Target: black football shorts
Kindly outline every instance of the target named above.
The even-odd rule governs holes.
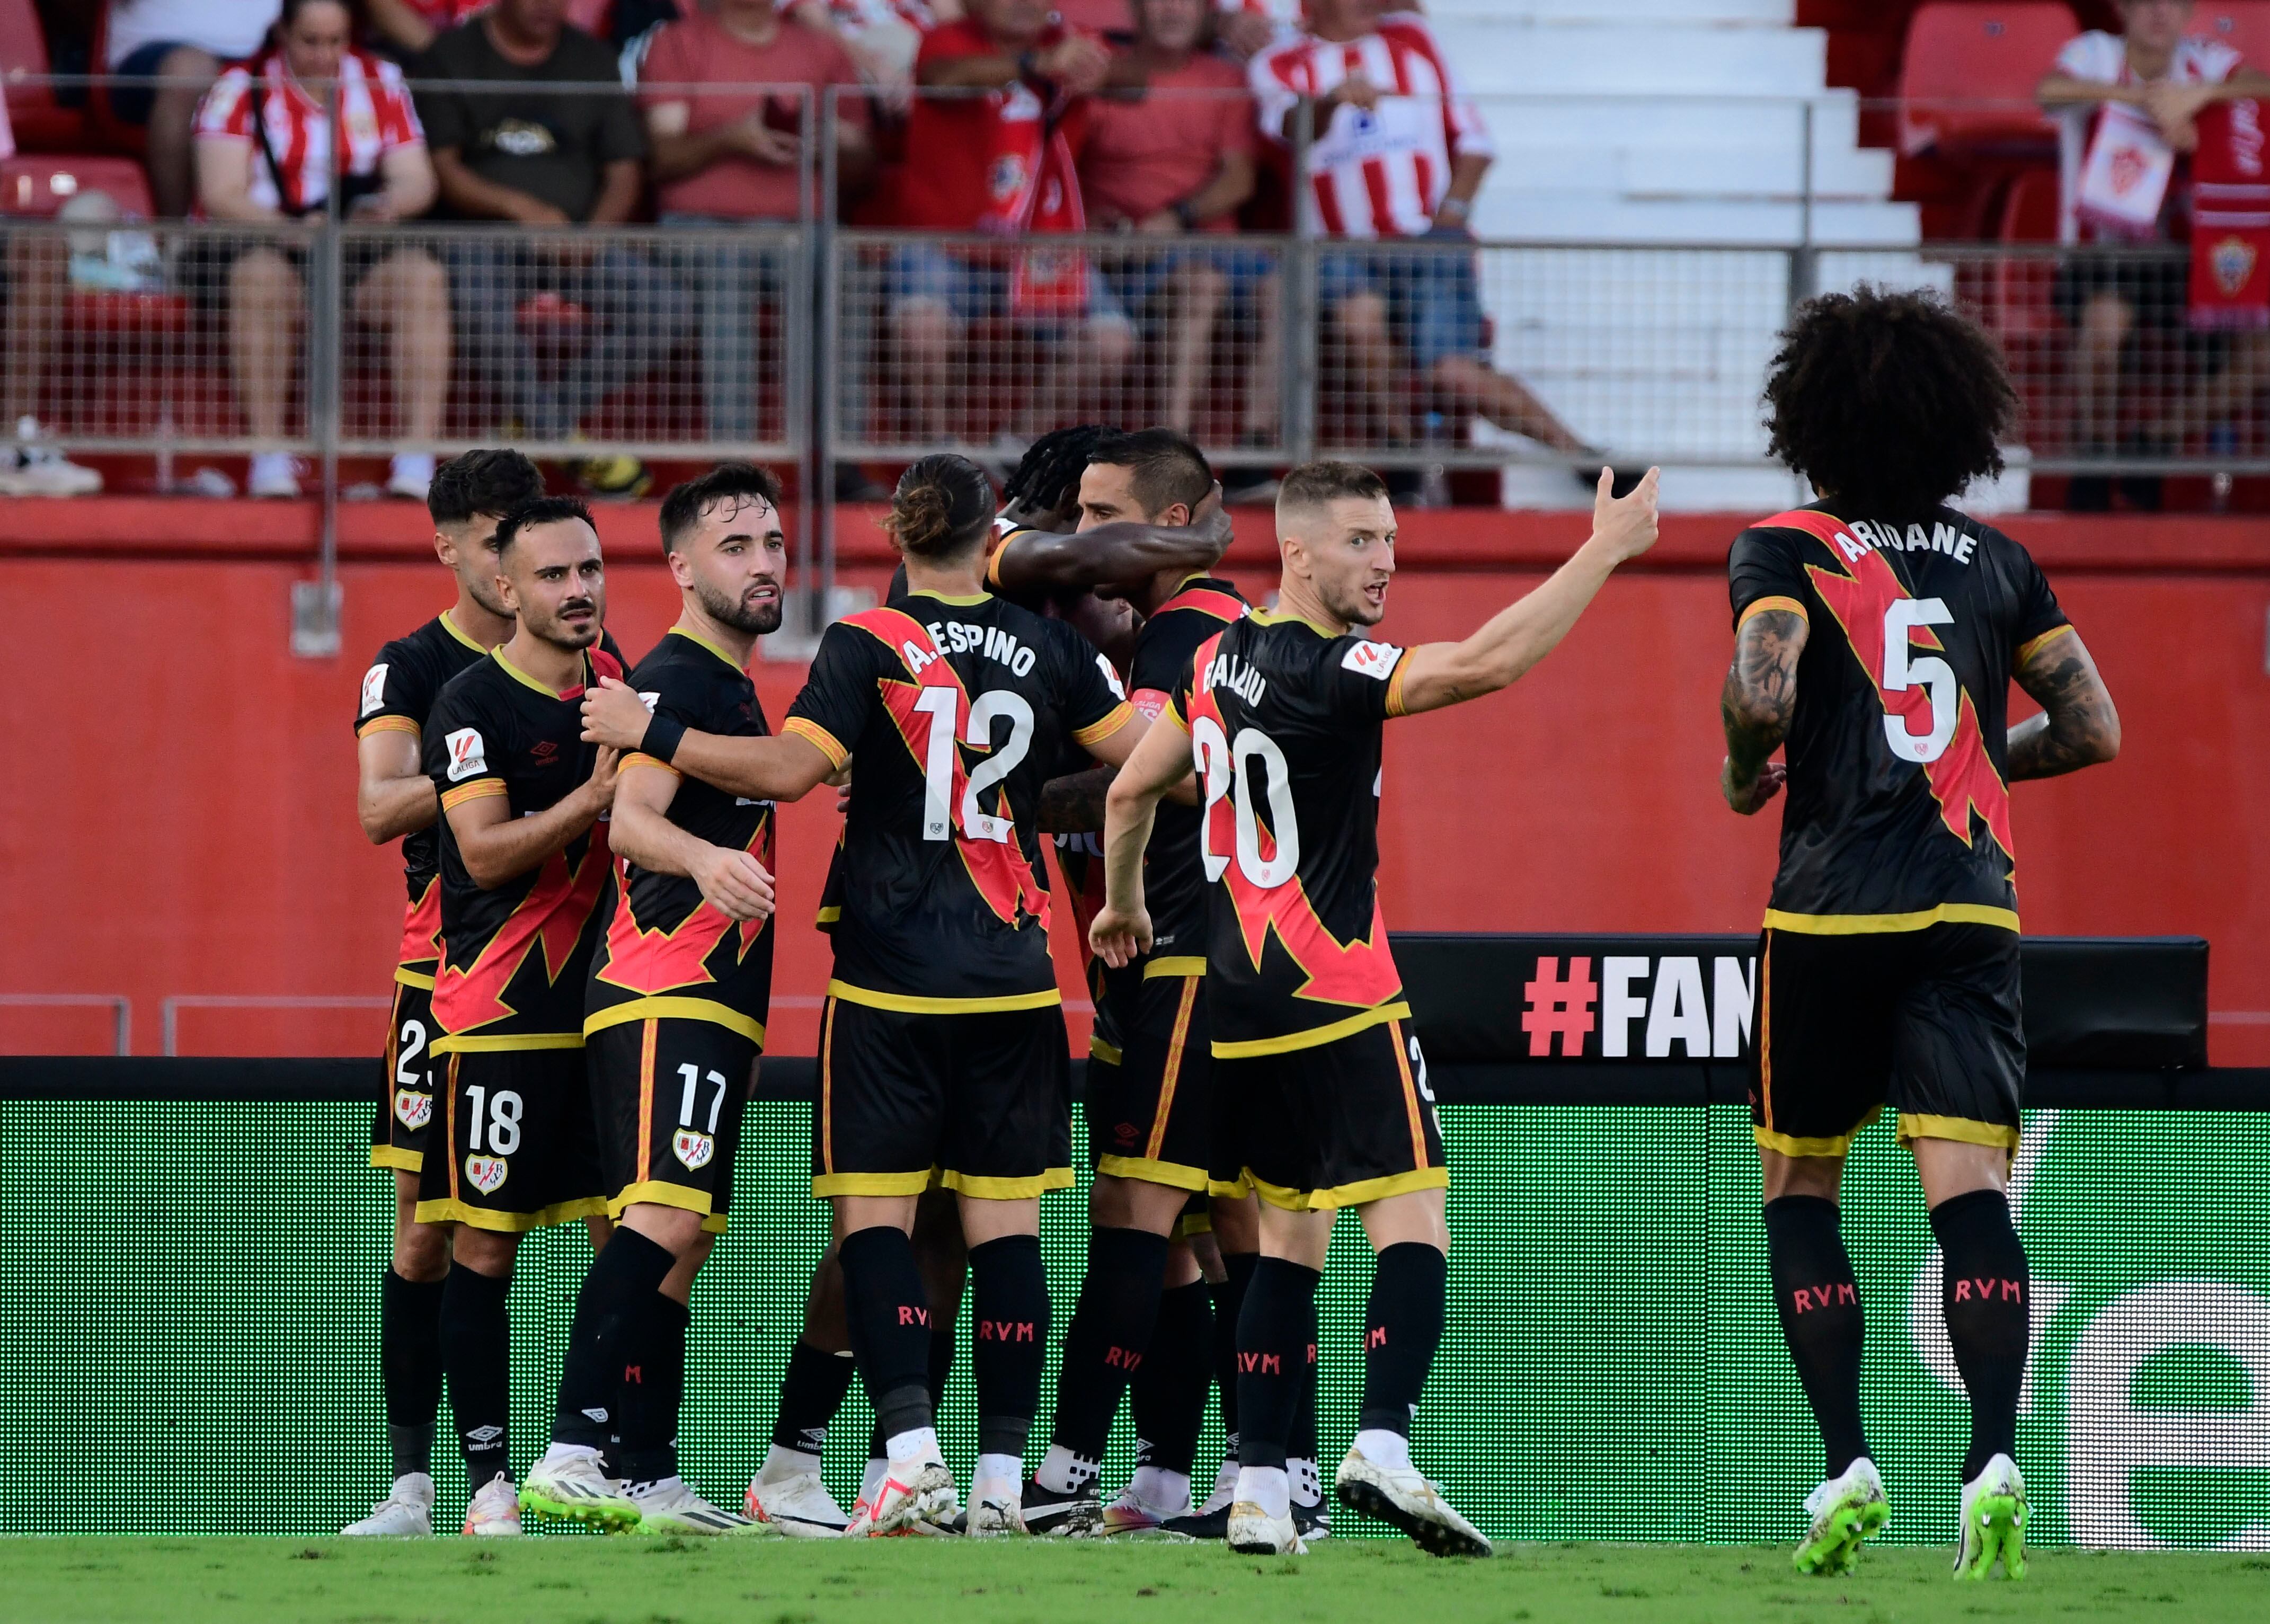
[[[428,1127],[434,1112],[435,1064],[430,1043],[440,1034],[431,1014],[431,988],[396,982],[377,1104],[374,1117],[369,1157],[371,1166],[417,1173],[422,1168]]]
[[[1236,1151],[1241,1179],[1214,1183],[1215,1195],[1235,1195],[1248,1186],[1265,1202],[1287,1211],[1356,1206],[1412,1190],[1447,1187],[1448,1173],[1436,1114],[1417,1038],[1405,1021],[1392,1019],[1324,1044],[1274,1053],[1213,1060],[1215,1086],[1223,1096],[1222,1125]]]
[[[423,1168],[417,1217],[419,1222],[460,1222],[491,1230],[522,1231],[606,1212],[585,1054],[580,1047],[451,1052],[441,1057],[434,1121]]]
[[[1201,1192],[1209,1189],[1213,1132],[1213,1061],[1203,975],[1147,975],[1132,966],[1110,975],[1104,992],[1119,1045],[1118,1064],[1100,1064],[1091,1056],[1085,1111],[1094,1167],[1102,1173]]]
[[[2017,933],[1994,925],[1943,922],[1913,931],[1824,935],[1768,929],[1761,957],[1757,1061],[1750,1097],[1758,1145],[1790,1156],[1842,1156],[1857,1132],[1888,1105],[1896,1114],[1900,1142],[1931,1137],[2016,1149],[2025,1068]]]
[[[887,1010],[830,997],[822,1012],[820,1092],[814,1116],[813,1195],[916,1195],[935,1182],[961,1193],[983,1198],[1020,1199],[1073,1184],[1070,1159],[1068,1040],[1060,1006],[939,1014]]]
[[[653,1203],[701,1213],[709,1234],[725,1231],[737,1152],[759,1049],[754,1041],[715,1021],[694,1019],[650,1019],[606,1027],[587,1036],[585,1050],[599,1136],[600,1161],[610,1216],[618,1217],[631,1204]]]

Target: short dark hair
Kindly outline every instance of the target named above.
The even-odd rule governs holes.
[[[675,552],[691,535],[704,513],[713,505],[757,500],[778,512],[783,503],[782,482],[768,469],[744,462],[726,462],[695,478],[676,485],[665,495],[660,508],[659,526],[664,553]]]
[[[982,542],[992,525],[997,512],[991,485],[983,470],[968,459],[951,453],[924,457],[907,469],[898,482],[885,527],[902,553],[928,560],[951,558]]]
[[[1146,514],[1156,515],[1180,502],[1194,511],[1211,492],[1215,478],[1201,450],[1188,436],[1168,428],[1155,428],[1111,434],[1098,441],[1088,455],[1088,465],[1102,464],[1130,468],[1131,493]]]
[[[1799,306],[1770,365],[1764,393],[1770,453],[1840,506],[1857,513],[1912,514],[1934,509],[1975,479],[2003,471],[1999,442],[2014,419],[2019,404],[2000,350],[1986,333],[1930,291],[1891,291],[1865,285],[1852,293],[1823,294]]]
[[[474,449],[449,460],[435,471],[427,498],[430,515],[436,525],[464,523],[479,515],[501,515],[545,493],[544,478],[535,464],[521,452],[508,449]]]
[[[1388,487],[1379,474],[1357,463],[1325,459],[1293,467],[1281,482],[1276,501],[1277,511],[1324,505],[1343,498],[1377,499],[1388,496]]]
[[[495,539],[500,559],[504,556],[522,531],[530,527],[577,519],[597,529],[590,507],[580,498],[571,495],[545,495],[521,503],[505,515],[499,523]]]

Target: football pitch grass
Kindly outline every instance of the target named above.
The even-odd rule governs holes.
[[[2202,1623],[2266,1617],[2270,1555],[2036,1552],[2024,1583],[1959,1586],[1948,1576],[1949,1553],[1935,1548],[1871,1548],[1851,1576],[1809,1581],[1792,1573],[1785,1548],[1515,1545],[1488,1562],[1436,1561],[1400,1543],[1342,1540],[1299,1559],[1236,1558],[1218,1546],[901,1540],[849,1543],[663,1539],[379,1541],[149,1538],[0,1539],[0,1618],[22,1624],[302,1620],[315,1624],[817,1624],[878,1620],[978,1624],[1194,1624],[1250,1620],[1253,1624],[1496,1624],[1502,1620],[1628,1620],[1635,1624],[1929,1621],[2096,1618]]]

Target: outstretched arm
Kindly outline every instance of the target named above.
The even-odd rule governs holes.
[[[1144,903],[1142,859],[1152,831],[1158,800],[1192,770],[1193,754],[1190,735],[1169,716],[1148,729],[1114,780],[1106,801],[1104,842],[1106,901],[1089,928],[1091,948],[1114,968],[1121,968],[1152,945],[1152,928]]]
[[[1729,752],[1722,769],[1722,792],[1732,810],[1745,816],[1754,814],[1782,789],[1785,769],[1767,760],[1786,737],[1795,707],[1797,664],[1810,632],[1805,613],[1794,608],[1758,606],[1746,615],[1738,631],[1736,651],[1721,693],[1722,723]]]
[[[2043,712],[2013,726],[2007,734],[2007,777],[2010,782],[2055,776],[2115,759],[2120,746],[2120,723],[2098,668],[2076,631],[2067,625],[2036,639],[2021,651],[2014,677],[2020,686],[2044,708]]]
[[[1002,548],[992,567],[996,581],[1005,590],[1029,590],[1045,588],[1087,589],[1101,584],[1128,583],[1168,568],[1204,569],[1213,567],[1229,545],[1233,526],[1220,501],[1218,484],[1187,527],[1166,527],[1129,521],[1104,524],[1083,532],[1058,533],[1030,530],[1018,533]]]
[[[1510,686],[1561,641],[1617,566],[1645,552],[1656,540],[1659,471],[1652,468],[1629,495],[1618,501],[1611,493],[1612,474],[1604,468],[1596,493],[1594,530],[1584,545],[1545,582],[1493,618],[1462,642],[1421,645],[1406,655],[1400,679],[1402,713],[1415,714],[1471,700]]]
[[[817,745],[797,735],[751,738],[717,736],[688,729],[669,753],[669,766],[738,796],[783,802],[797,800],[835,771],[838,766]],[[649,750],[645,742],[653,720],[636,692],[615,679],[606,677],[583,698],[583,738],[624,751]]]

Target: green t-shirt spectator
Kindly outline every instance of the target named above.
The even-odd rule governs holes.
[[[573,27],[565,27],[552,55],[538,66],[516,64],[496,50],[478,16],[439,35],[416,70],[419,81],[492,81],[494,91],[415,87],[418,111],[432,149],[456,148],[466,167],[481,179],[537,197],[578,221],[588,219],[600,194],[604,168],[610,162],[643,159],[645,140],[628,93],[616,89],[578,94],[531,87],[575,83],[620,85],[616,56],[607,46]]]

